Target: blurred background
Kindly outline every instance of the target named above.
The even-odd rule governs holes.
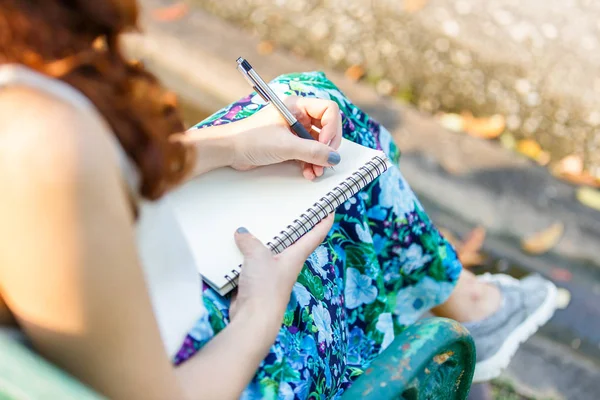
[[[180,95],[187,123],[191,125],[248,93],[248,86],[235,69],[235,58],[245,56],[267,80],[287,72],[323,70],[352,100],[390,129],[403,152],[400,168],[430,214],[458,250],[465,267],[479,273],[497,271],[519,276],[535,271],[553,280],[560,287],[560,309],[552,321],[520,349],[506,373],[493,383],[473,386],[471,399],[598,399],[600,388],[600,76],[600,3],[587,0],[298,0],[139,0],[143,10],[143,33],[128,35],[125,44],[129,53],[146,64]]]

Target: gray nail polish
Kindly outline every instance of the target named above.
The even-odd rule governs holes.
[[[340,153],[334,152],[333,151],[329,153],[328,162],[329,163],[333,165],[338,165],[341,160],[341,156],[338,154]]]
[[[244,227],[240,227],[237,229],[237,233],[241,234],[245,234],[250,232]]]

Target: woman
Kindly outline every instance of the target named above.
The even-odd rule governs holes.
[[[537,276],[520,281],[494,276],[481,280],[462,270],[453,249],[434,227],[395,167],[338,209],[335,218],[326,219],[278,257],[273,255],[242,226],[234,235],[245,260],[237,294],[231,301],[197,285],[172,286],[171,276],[183,277],[182,282],[196,282],[178,231],[164,211],[164,202],[148,205],[185,180],[223,166],[241,170],[288,160],[300,160],[305,178],[312,179],[341,160],[337,151],[342,135],[364,145],[383,149],[395,161],[400,156],[388,132],[346,99],[321,73],[281,76],[273,86],[291,96],[285,100],[302,124],[320,127],[319,142],[305,141],[292,135],[278,113],[249,97],[222,110],[195,130],[185,132],[173,100],[141,66],[125,62],[117,42],[120,33],[137,25],[137,8],[134,0],[0,0],[0,178],[4,186],[0,216],[0,325],[20,327],[38,352],[110,398],[125,399],[333,398],[342,393],[400,331],[427,310],[461,321],[473,332],[478,348],[478,379],[497,375],[521,341],[552,315],[553,286]]]

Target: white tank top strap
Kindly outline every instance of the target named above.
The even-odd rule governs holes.
[[[0,66],[0,88],[13,85],[19,85],[38,89],[57,97],[67,102],[81,111],[88,112],[106,124],[106,122],[91,101],[79,91],[73,87],[59,80],[51,78],[24,66],[15,64]],[[137,203],[139,200],[139,195],[138,191],[139,177],[137,170],[128,158],[124,150],[114,135],[110,135],[110,139],[114,144],[119,160],[119,165],[131,196]]]

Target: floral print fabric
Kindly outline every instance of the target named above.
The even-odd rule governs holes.
[[[395,165],[380,177],[337,209],[335,222],[327,238],[308,259],[294,287],[277,340],[260,366],[253,380],[242,395],[242,399],[331,399],[339,397],[343,392],[393,340],[395,336],[431,308],[445,301],[452,291],[461,269],[456,253],[433,225]],[[283,75],[270,84],[277,93],[331,99],[338,104],[342,113],[344,137],[365,146],[382,150],[397,164],[400,155],[389,132],[354,105],[320,72]],[[203,296],[208,312],[188,335],[174,361],[178,365],[191,357],[209,340],[227,325],[229,300],[205,286]],[[223,109],[199,124],[198,128],[227,123],[250,116],[264,106],[262,99],[253,94]]]

